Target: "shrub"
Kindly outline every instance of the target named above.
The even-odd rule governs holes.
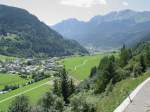
[[[87,102],[85,97],[80,95],[79,96],[78,95],[74,96],[71,100],[71,111],[74,112],[96,112],[96,108],[95,105],[89,102]]]
[[[20,96],[16,97],[16,99],[12,101],[12,102],[8,110],[8,112],[30,112],[31,107],[30,107],[28,98],[24,96]]]

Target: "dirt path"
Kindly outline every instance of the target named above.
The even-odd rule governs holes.
[[[49,81],[40,85],[29,89],[19,93],[15,95],[13,95],[0,101],[0,103],[2,103],[9,100],[13,98],[24,94],[38,88],[47,84],[52,84],[52,81]]]
[[[84,66],[87,62],[89,60],[84,60],[82,64],[76,65],[74,68],[75,72],[77,69],[78,68]]]
[[[125,110],[124,112],[150,112],[150,81],[148,81],[137,94],[133,99],[133,102],[130,104],[128,106]]]

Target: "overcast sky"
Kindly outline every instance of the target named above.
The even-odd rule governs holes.
[[[0,0],[0,4],[5,4],[7,5],[19,7],[27,10],[31,13],[35,15],[42,21],[48,24],[48,25],[52,25],[57,23],[63,20],[70,18],[78,18],[76,19],[87,21],[92,17],[96,15],[102,15],[115,10],[132,9],[140,11],[146,10],[144,11],[150,11],[150,0]]]

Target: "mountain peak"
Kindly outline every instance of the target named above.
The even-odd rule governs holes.
[[[124,9],[126,10],[121,10],[117,12],[124,13],[129,13],[133,12],[135,12],[133,13],[138,12],[130,9]]]
[[[69,19],[64,20],[61,22],[66,22],[67,21],[72,22],[76,22],[80,21],[75,18],[71,18]]]
[[[126,10],[116,11],[111,12],[105,15],[98,15],[92,18],[91,19],[91,20],[82,24],[76,22],[76,24],[70,24],[70,22],[67,23],[67,20],[64,26],[64,24],[61,24],[54,26],[55,30],[61,33],[65,37],[77,40],[79,42],[83,45],[86,46],[92,46],[99,49],[104,48],[109,46],[110,48],[119,46],[125,42],[126,42],[127,38],[133,42],[135,37],[138,35],[139,39],[142,33],[137,33],[140,32],[148,32],[150,28],[149,26],[150,22],[150,12],[138,12],[133,10],[127,9]]]

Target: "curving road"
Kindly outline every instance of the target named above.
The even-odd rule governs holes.
[[[148,81],[140,90],[137,94],[133,99],[133,102],[129,104],[127,108],[126,108],[124,112],[150,112],[150,81]]]

